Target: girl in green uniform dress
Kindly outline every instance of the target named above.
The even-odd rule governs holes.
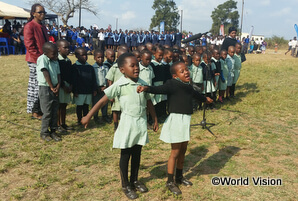
[[[171,144],[171,153],[168,162],[168,180],[166,184],[167,187],[173,194],[178,195],[182,192],[176,184],[182,184],[190,187],[193,184],[182,175],[185,155],[189,139],[190,139],[190,126],[191,114],[193,113],[192,102],[192,98],[195,97],[201,101],[211,103],[212,99],[203,97],[199,92],[195,91],[190,83],[190,72],[184,62],[175,62],[170,69],[173,78],[169,80],[163,85],[159,86],[139,86],[137,89],[140,94],[144,91],[155,94],[167,94],[168,98],[169,111],[170,115],[166,119],[161,132],[160,139],[165,142]],[[176,176],[174,182],[174,175],[175,165],[176,167]]]
[[[150,95],[146,93],[137,93],[137,87],[141,85],[147,85],[143,80],[139,79],[139,63],[136,58],[132,53],[123,53],[118,59],[118,66],[122,74],[124,74],[120,79],[104,90],[105,95],[101,98],[85,117],[81,121],[83,125],[87,126],[92,116],[96,112],[107,103],[109,99],[118,98],[120,103],[121,111],[121,115],[119,125],[114,135],[113,148],[117,148],[121,149],[120,164],[120,171],[122,186],[122,190],[129,199],[135,199],[139,196],[135,193],[135,189],[143,193],[148,191],[145,185],[138,180],[138,172],[140,164],[141,150],[144,145],[148,143],[146,107],[148,107],[150,113],[154,121],[153,130],[158,131],[158,124],[153,105],[150,99]],[[128,166],[130,157],[131,159],[131,168],[130,183],[128,179]]]
[[[234,68],[234,74],[233,83],[231,89],[231,97],[234,97],[235,95],[235,84],[236,84],[238,80],[240,75],[241,65],[241,45],[240,43],[236,43],[235,48],[235,53],[233,57],[235,61]]]
[[[227,83],[228,71],[228,67],[226,61],[227,56],[227,52],[226,50],[222,50],[220,54],[221,71],[220,75],[219,84],[219,102],[223,103],[224,94],[227,88]]]

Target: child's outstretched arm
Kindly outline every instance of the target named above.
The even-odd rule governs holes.
[[[155,111],[155,109],[153,105],[151,100],[148,100],[147,102],[147,106],[150,114],[153,120],[154,120],[154,124],[153,129],[155,132],[159,129],[157,117]]]
[[[89,122],[92,117],[95,113],[96,112],[100,109],[105,105],[107,104],[109,100],[107,96],[105,94],[92,108],[87,115],[83,117],[81,121],[82,125],[84,125],[86,129],[87,127]]]

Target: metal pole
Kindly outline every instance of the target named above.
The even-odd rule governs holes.
[[[180,27],[180,31],[182,34],[182,22],[183,14],[183,10],[181,10],[181,18],[180,16],[181,20]]]
[[[79,14],[79,27],[81,27],[81,0],[80,1]]]
[[[118,30],[118,18],[116,18],[116,30]]]
[[[242,31],[243,19],[243,14],[244,4],[244,0],[242,0],[242,7],[241,20],[240,34],[240,42],[242,40],[241,35],[242,35]]]

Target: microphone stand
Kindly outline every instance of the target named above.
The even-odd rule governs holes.
[[[210,126],[211,127],[213,126],[217,124],[212,123],[207,123],[206,116],[206,111],[207,103],[205,102],[203,106],[204,107],[203,112],[203,119],[200,123],[191,125],[192,126],[198,126],[198,125],[202,126],[202,129],[206,129],[216,138],[217,138],[214,133],[210,130]],[[211,67],[210,64],[207,64],[206,69],[207,67],[205,75],[206,77],[206,81],[205,79],[206,85],[204,89],[205,93],[205,97],[207,94],[207,90],[206,90],[208,83],[207,85],[208,81],[207,83],[208,79],[207,81],[207,75]],[[211,93],[213,97],[212,86],[210,83],[211,89]]]

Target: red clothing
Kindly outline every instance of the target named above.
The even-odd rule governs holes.
[[[41,55],[43,54],[42,47],[45,42],[49,41],[49,39],[47,33],[46,27],[41,24],[37,23],[34,19],[25,25],[24,30],[24,44],[27,50],[26,57],[26,61],[28,62],[37,63],[37,58]]]

